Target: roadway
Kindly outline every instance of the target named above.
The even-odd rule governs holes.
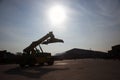
[[[45,66],[37,67],[39,66],[24,68],[26,69],[21,69],[18,65],[14,64],[10,65],[0,65],[0,80],[120,80],[120,61],[116,60],[111,60],[95,59],[80,59],[78,60],[69,60],[55,61],[55,62],[53,66]]]

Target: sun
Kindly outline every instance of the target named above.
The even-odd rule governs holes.
[[[56,6],[52,6],[49,10],[48,15],[49,13],[49,17],[51,24],[56,26],[64,23],[66,19],[66,12],[64,7],[60,5],[54,5]]]

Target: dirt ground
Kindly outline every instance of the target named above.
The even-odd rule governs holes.
[[[116,60],[111,60],[95,59],[80,59],[78,60],[68,60],[56,61],[54,65],[52,66],[48,66],[38,67],[38,66],[26,68],[25,69],[21,69],[18,65],[0,65],[0,80],[120,80],[120,61]]]

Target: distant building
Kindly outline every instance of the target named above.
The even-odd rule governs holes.
[[[120,58],[120,45],[114,45],[116,46],[112,46],[112,50],[108,51],[108,52],[111,56],[112,57],[116,58]]]

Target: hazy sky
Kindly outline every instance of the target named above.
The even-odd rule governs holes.
[[[65,43],[64,44],[60,43],[52,44],[46,46],[42,45],[44,51],[55,53],[63,52],[70,49],[75,48],[89,49],[101,51],[105,51],[105,52],[111,49],[111,46],[118,44],[120,44],[120,0],[0,0],[0,49],[3,50],[7,50],[11,52],[22,52],[22,50],[28,46],[33,41],[37,40],[46,34],[50,31],[54,31],[53,32],[57,38],[59,38],[63,39]],[[66,15],[66,19],[62,24],[54,26],[50,23],[49,16],[48,18],[50,8],[54,6],[55,5],[59,5],[63,6]]]

